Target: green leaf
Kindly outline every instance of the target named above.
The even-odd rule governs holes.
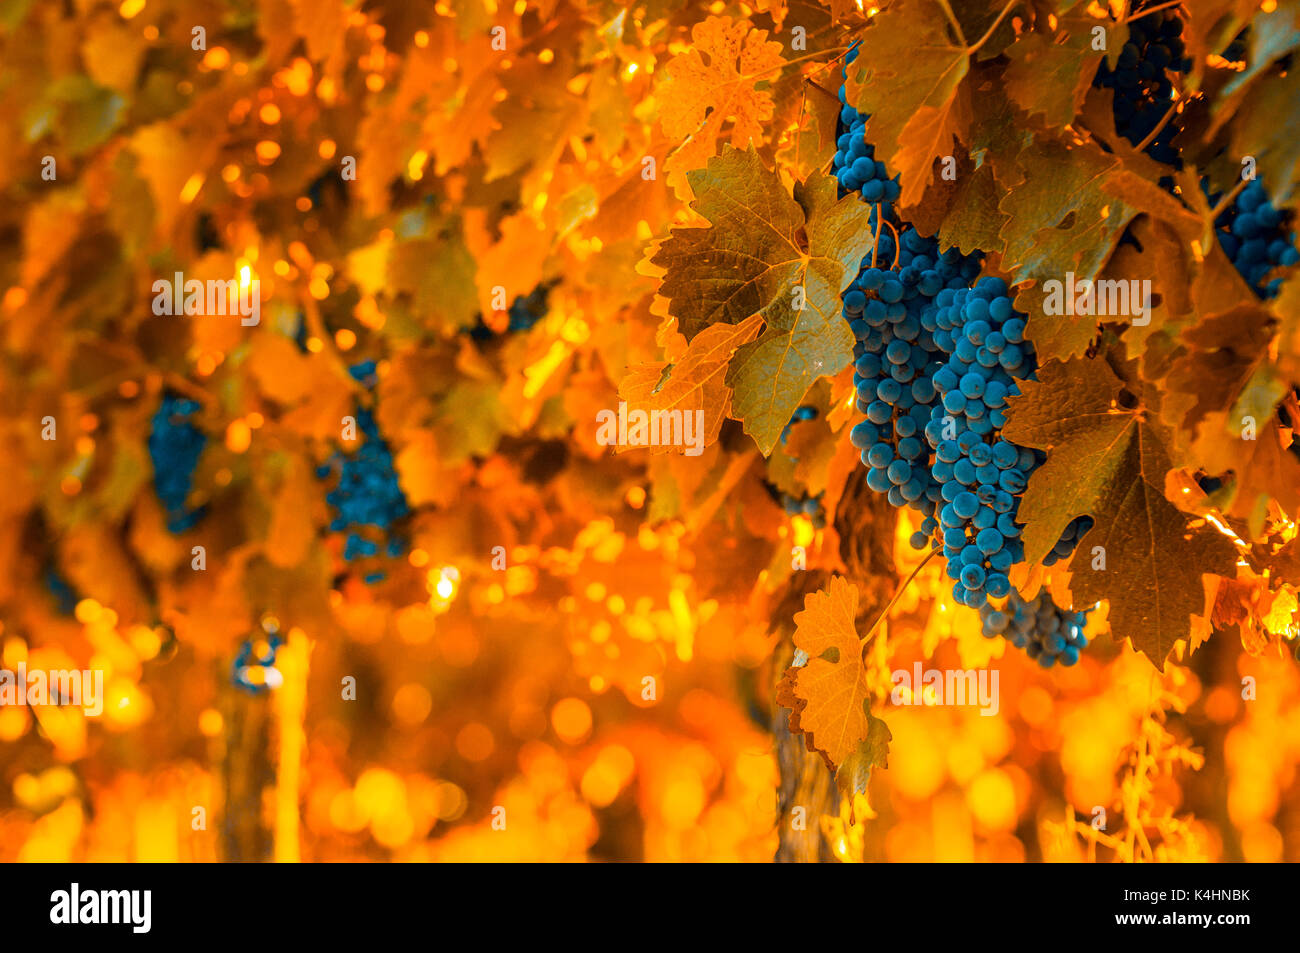
[[[809,271],[807,277],[808,299],[804,311],[790,311],[777,316],[780,320],[770,323],[759,339],[739,349],[728,372],[727,382],[733,389],[732,409],[765,455],[770,453],[806,392],[818,377],[834,375],[851,361],[854,340],[838,306],[839,289],[824,282],[819,274]],[[823,303],[828,299],[835,301],[828,307]]]

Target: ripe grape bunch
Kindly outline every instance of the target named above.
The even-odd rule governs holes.
[[[843,298],[843,312],[856,338],[854,373],[858,407],[868,418],[854,427],[849,437],[869,469],[867,483],[874,491],[885,493],[896,508],[910,504],[925,516],[922,532],[929,535],[938,527],[933,518],[942,486],[931,476],[925,431],[934,431],[937,393],[933,378],[946,356],[935,336],[934,303],[943,292],[967,286],[979,271],[978,259],[950,250],[939,255],[936,241],[920,236],[912,227],[903,228],[896,269],[874,268],[866,258],[858,277]],[[892,237],[882,234],[877,249],[894,256]]]
[[[337,450],[317,470],[318,478],[324,479],[337,472],[339,482],[325,497],[336,513],[329,527],[332,532],[348,532],[344,550],[344,559],[350,562],[378,556],[383,543],[386,556],[393,558],[400,556],[406,546],[396,535],[384,541],[394,523],[407,515],[410,509],[397,477],[391,451],[381,435],[371,412],[360,405],[354,414],[363,438],[360,448],[350,455]],[[353,377],[368,386],[374,386],[376,368],[375,361],[365,361],[351,367]],[[364,577],[368,584],[384,579],[384,573],[376,571]]]
[[[846,86],[842,84],[837,93],[842,104],[839,120],[839,133],[833,164],[834,173],[844,194],[858,192],[862,200],[873,206],[871,225],[876,226],[879,211],[887,218],[892,217],[892,205],[900,196],[901,188],[897,175],[891,178],[884,163],[874,158],[874,147],[865,139],[865,125],[868,118],[846,102]],[[854,46],[846,57],[846,64],[851,64],[857,57],[858,49]]]
[[[1113,110],[1117,131],[1136,146],[1154,134],[1145,151],[1156,160],[1180,169],[1182,161],[1172,143],[1179,130],[1177,116],[1155,132],[1173,103],[1173,75],[1191,69],[1182,38],[1183,22],[1176,10],[1170,9],[1140,17],[1129,24],[1129,35],[1113,71],[1103,60],[1093,85],[1114,90]],[[1288,213],[1273,206],[1261,181],[1254,179],[1216,219],[1219,242],[1236,269],[1261,298],[1274,298],[1280,290],[1281,278],[1267,278],[1274,269],[1298,264],[1300,257]],[[1241,60],[1246,56],[1245,31],[1223,53],[1228,60]],[[1172,179],[1165,178],[1161,183],[1172,190]],[[1202,187],[1209,196],[1208,180],[1202,180]],[[1146,4],[1138,4],[1134,11],[1140,13]]]
[[[917,546],[938,527],[934,517],[941,487],[929,475],[930,462],[922,431],[931,424],[936,395],[932,378],[945,356],[934,340],[933,304],[942,289],[967,287],[979,272],[979,256],[963,256],[953,248],[941,253],[937,239],[925,237],[898,220],[890,203],[899,195],[897,178],[890,179],[884,166],[870,157],[875,151],[865,141],[865,117],[847,104],[841,109],[841,134],[835,161],[840,184],[873,204],[870,222],[876,233],[875,248],[861,261],[858,275],[843,297],[843,314],[856,338],[854,373],[858,407],[868,418],[854,427],[850,438],[869,468],[867,483],[875,491],[885,493],[893,506],[911,505],[925,516]],[[856,59],[857,49],[850,50],[847,61]],[[839,98],[845,99],[845,87],[841,84]],[[868,180],[868,163],[874,163]]]
[[[824,529],[826,524],[825,515],[822,505],[822,494],[797,498],[785,493],[781,493],[781,501],[786,514],[791,516],[802,515],[807,516],[815,529]]]
[[[1257,294],[1264,298],[1273,298],[1279,293],[1282,277],[1267,278],[1275,268],[1292,266],[1300,262],[1300,253],[1295,246],[1296,234],[1291,228],[1290,214],[1273,206],[1261,180],[1255,179],[1243,189],[1216,220],[1219,243],[1237,270]]]
[[[780,437],[780,441],[783,445],[787,442],[790,432],[792,426],[799,422],[815,419],[817,416],[817,412],[816,408],[808,405],[800,405],[794,412],[791,419],[783,429]]]
[[[1042,590],[1034,599],[1026,600],[1013,588],[1004,607],[999,609],[987,604],[980,608],[983,636],[993,639],[1001,634],[1046,669],[1058,663],[1067,667],[1076,664],[1088,643],[1083,631],[1086,621],[1086,612],[1075,612],[1058,607],[1046,592]]]
[[[940,486],[942,542],[956,601],[977,608],[990,596],[1000,598],[1011,592],[1008,569],[1025,558],[1017,517],[1019,502],[1032,472],[1047,459],[1042,451],[1020,447],[1001,437],[1007,398],[1020,393],[1017,380],[1034,379],[1036,361],[1032,344],[1025,339],[1026,317],[1015,310],[1003,279],[987,275],[972,289],[940,292],[934,317],[936,342],[951,357],[932,377],[939,399],[925,434],[936,453],[930,476]],[[1087,516],[1072,521],[1044,561],[1047,566],[1072,552],[1077,540],[1092,524]]]
[[[196,401],[167,394],[152,419],[148,445],[154,472],[155,491],[165,510],[168,530],[174,534],[185,532],[197,524],[206,511],[203,507],[191,509],[187,503],[193,481],[193,474],[206,443],[206,435],[195,426],[190,419],[201,407]]]
[[[1094,86],[1111,89],[1114,93],[1113,110],[1117,132],[1136,146],[1153,134],[1175,101],[1170,71],[1185,72],[1191,67],[1182,38],[1183,22],[1175,10],[1169,9],[1142,16],[1128,23],[1128,39],[1120,52],[1114,69],[1103,59],[1093,82]],[[1145,150],[1156,161],[1177,166],[1179,162],[1178,154],[1171,144],[1178,128],[1169,121],[1154,137]],[[1143,5],[1139,4],[1134,12],[1141,12]]]
[[[940,250],[938,241],[899,221],[888,204],[882,203],[871,220],[877,236],[873,253],[863,261],[858,277],[843,296],[844,314],[856,338],[854,374],[858,408],[868,418],[854,427],[849,437],[869,469],[867,484],[899,508],[908,504],[923,514],[922,526],[910,539],[915,548],[942,546],[957,602],[977,609],[1012,592],[1007,570],[1025,557],[1015,516],[1030,474],[1046,459],[1040,451],[1020,447],[999,436],[1005,421],[1006,398],[1019,393],[1016,381],[1033,377],[1037,365],[1032,345],[1025,337],[1026,315],[1015,311],[1005,280],[991,275],[978,279],[982,256]],[[846,106],[840,116],[850,131],[841,137],[836,161],[841,173],[866,152],[856,141],[864,135],[858,112]],[[1043,562],[1049,565],[1069,554],[1092,523],[1083,517],[1072,522]],[[852,188],[857,176],[841,174],[840,182]]]

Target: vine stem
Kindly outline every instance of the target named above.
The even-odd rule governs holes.
[[[805,84],[801,86],[801,98],[799,116],[799,127],[803,127],[807,95],[807,84],[812,82],[805,77]],[[799,170],[799,161],[801,149],[802,137],[796,134],[795,169]]]
[[[1182,0],[1170,0],[1170,2],[1163,3],[1140,11],[1135,12],[1125,18],[1124,23],[1127,24],[1153,13],[1181,5]]]
[[[871,268],[877,267],[877,259],[878,243],[882,228],[885,222],[884,218],[880,211],[880,202],[875,205],[878,221],[873,243]]]
[[[288,634],[288,642],[280,651],[280,664],[285,681],[276,694],[275,716],[278,727],[279,754],[276,769],[273,857],[277,863],[297,863],[301,859],[299,802],[301,794],[302,762],[305,739],[303,728],[305,714],[310,647],[309,639],[300,629],[292,628]]]
[[[817,88],[828,96],[837,100],[838,102],[838,94],[832,91],[809,77],[805,76],[804,78],[805,84]]]
[[[822,56],[829,52],[838,52],[837,56],[823,65],[825,66],[832,65],[848,52],[849,47],[835,47],[835,48],[819,50],[802,56],[787,60],[761,70],[755,73],[741,76],[737,81],[755,79],[775,70],[779,70],[792,65]]]
[[[966,51],[968,56],[977,52],[991,37],[1007,14],[1021,1],[1019,0],[1010,0],[1003,8],[993,23],[983,35],[970,47]]]
[[[1211,211],[1210,216],[1210,220],[1212,225],[1226,209],[1236,198],[1240,193],[1252,180],[1242,178],[1232,190],[1220,199],[1220,200]]]
[[[879,212],[879,206],[877,206],[878,212],[878,216],[883,223],[890,228],[894,238],[895,248],[895,256],[891,270],[896,270],[899,264],[901,249],[901,242],[899,234],[896,228],[889,222],[883,219]]]
[[[890,228],[895,240],[895,258],[891,270],[897,270],[901,248],[898,230],[882,216],[880,202],[875,205],[878,221],[873,243],[871,268],[877,267],[878,242],[881,232],[882,225]]]
[[[953,27],[959,41],[964,47],[966,44],[966,40],[960,24],[954,13],[948,0],[939,0],[940,5],[951,26]]]
[[[910,584],[919,573],[940,550],[935,546],[930,551],[912,571],[901,585],[862,638],[863,643],[867,642],[880,624],[886,617]]]
[[[1179,101],[1176,100],[1165,114],[1153,129],[1138,145],[1134,147],[1137,152],[1142,152],[1149,146],[1166,126],[1178,109]]]

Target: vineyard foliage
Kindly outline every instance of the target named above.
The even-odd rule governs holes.
[[[1300,672],[1295,661],[1300,583],[1300,296],[1293,217],[1300,202],[1300,2],[1191,0],[1179,4],[1052,0],[601,2],[594,0],[131,0],[53,4],[19,0],[0,9],[0,378],[0,456],[0,668],[102,670],[103,714],[46,702],[0,705],[0,859],[770,860],[1300,859]],[[948,704],[909,676],[930,668],[998,673],[992,709]],[[636,428],[637,415],[677,423],[674,438]]]

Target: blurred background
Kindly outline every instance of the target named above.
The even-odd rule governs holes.
[[[626,368],[664,364],[653,278],[637,269],[647,243],[688,217],[678,178],[643,179],[641,156],[667,157],[672,144],[654,118],[657,76],[710,12],[778,35],[797,16],[819,68],[840,50],[841,30],[821,4],[408,3],[331,0],[9,0],[0,4],[0,400],[0,460],[0,659],[5,669],[91,668],[105,672],[105,713],[89,719],[71,705],[0,706],[0,859],[7,861],[768,861],[775,857],[853,861],[1300,860],[1300,676],[1277,631],[1257,630],[1258,653],[1241,651],[1235,626],[1165,673],[1102,638],[1075,669],[1048,671],[981,634],[977,614],[946,601],[936,565],[906,590],[889,625],[892,667],[991,665],[1000,672],[1001,709],[884,707],[894,744],[866,797],[840,802],[773,702],[795,609],[836,570],[887,593],[914,567],[906,516],[862,524],[867,491],[848,476],[857,456],[845,437],[847,379],[819,383],[770,461],[731,423],[701,457],[610,452],[595,441],[595,412],[616,406]],[[828,156],[799,69],[781,70],[770,81],[778,137],[761,148],[803,174]],[[155,314],[153,281],[175,275],[260,288],[261,319]],[[791,830],[792,802],[812,806],[806,829]]]

